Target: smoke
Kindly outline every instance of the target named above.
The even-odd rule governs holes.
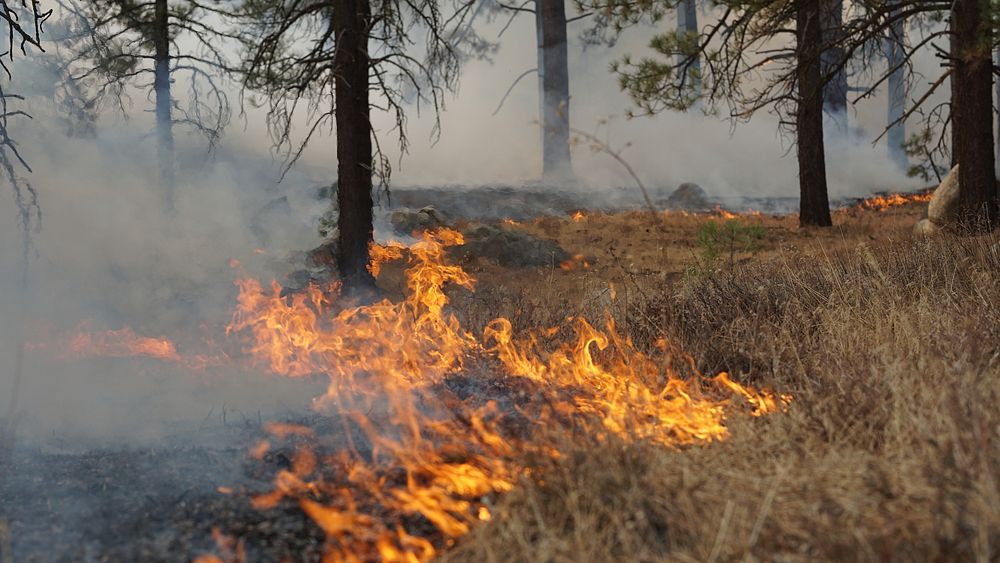
[[[97,138],[71,138],[52,101],[51,79],[26,64],[14,69],[34,120],[15,118],[11,126],[24,156],[35,170],[29,177],[39,192],[45,222],[33,240],[29,290],[18,290],[20,239],[16,212],[0,213],[0,316],[11,320],[20,306],[27,311],[27,328],[8,322],[0,325],[0,398],[10,395],[14,349],[21,338],[72,331],[83,320],[96,329],[130,327],[139,335],[185,339],[181,346],[218,331],[228,320],[236,292],[232,281],[242,273],[266,280],[283,278],[297,254],[318,244],[317,221],[329,206],[317,193],[336,176],[335,139],[318,136],[281,183],[284,160],[272,153],[262,113],[253,109],[229,128],[216,154],[207,156],[204,139],[178,131],[178,187],[175,213],[168,212],[158,186],[154,136],[144,93],[133,92],[129,119],[107,110],[96,123]],[[304,408],[317,392],[317,382],[280,380],[244,372],[194,374],[159,362],[109,359],[59,362],[51,349],[29,354],[18,410],[22,437],[147,439],[220,422],[223,411],[239,418]],[[653,29],[629,31],[615,48],[583,47],[579,37],[584,22],[573,24],[570,31],[571,125],[594,133],[620,151],[648,186],[670,189],[683,182],[697,182],[714,197],[750,196],[777,197],[797,195],[795,160],[788,140],[779,136],[774,118],[763,114],[733,129],[728,121],[691,111],[627,120],[622,117],[629,104],[607,67],[624,53],[643,54]],[[410,154],[397,153],[391,116],[375,114],[374,126],[395,168],[393,183],[414,186],[520,184],[536,180],[541,170],[537,80],[529,76],[515,88],[497,115],[491,115],[513,79],[536,63],[534,21],[523,15],[507,30],[492,61],[468,61],[457,94],[446,102],[440,139],[433,138],[434,114],[410,108]],[[877,190],[919,187],[889,163],[884,147],[870,144],[884,124],[884,98],[877,97],[851,110],[852,134],[827,144],[831,196],[862,196]],[[618,187],[632,187],[632,179],[607,155],[580,143],[572,152],[585,208],[622,196]],[[495,21],[479,29],[485,37],[496,36],[503,22]]]
[[[696,182],[715,197],[752,196],[797,196],[798,188],[793,139],[779,136],[777,118],[762,111],[749,122],[733,126],[730,120],[693,110],[686,113],[667,112],[651,117],[624,118],[630,102],[609,70],[611,62],[628,53],[637,58],[651,53],[647,45],[652,34],[675,25],[669,16],[656,29],[646,26],[626,31],[615,47],[585,46],[580,38],[588,19],[569,24],[570,121],[573,127],[596,134],[617,149],[627,146],[622,153],[647,185],[671,189],[683,182]],[[534,18],[523,13],[502,36],[499,52],[489,61],[470,61],[463,70],[460,89],[442,116],[442,136],[437,143],[430,141],[434,116],[426,114],[410,119],[411,147],[394,179],[406,185],[521,183],[538,179],[541,167],[537,77],[527,76],[515,87],[496,116],[491,115],[516,76],[536,65]],[[828,139],[828,173],[832,197],[866,196],[874,191],[922,187],[889,161],[884,141],[871,145],[886,123],[886,99],[882,93],[850,108],[850,135]],[[631,186],[635,183],[607,154],[590,150],[584,141],[573,148],[573,167],[587,193],[613,186]],[[479,30],[485,38],[495,37],[507,19],[503,18]],[[936,62],[930,56],[916,60],[918,69],[935,69]],[[867,77],[852,77],[852,85],[862,86]],[[381,119],[379,128],[388,131],[389,120]]]

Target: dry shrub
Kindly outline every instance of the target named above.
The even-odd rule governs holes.
[[[826,560],[999,560],[1000,554],[1000,251],[994,239],[939,239],[868,248],[824,259],[788,258],[699,281],[677,294],[651,299],[633,311],[629,330],[638,342],[666,333],[684,345],[706,372],[725,368],[796,396],[789,412],[757,419],[739,416],[729,421],[731,436],[718,444],[674,450],[602,436],[561,436],[560,460],[530,460],[536,467],[520,486],[497,501],[492,522],[476,529],[445,558],[457,561],[722,561],[748,558],[783,561]]]

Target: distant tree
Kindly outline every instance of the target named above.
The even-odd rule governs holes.
[[[677,16],[677,27],[678,33],[682,33],[693,38],[697,38],[699,29],[698,24],[698,6],[696,0],[680,0],[676,8]],[[699,98],[701,94],[700,81],[700,58],[696,55],[690,62],[688,69],[692,82],[692,95]],[[678,54],[678,63],[683,63],[686,55]]]
[[[537,74],[539,95],[539,121],[541,130],[542,164],[542,180],[549,183],[564,183],[573,179],[570,145],[570,109],[568,47],[568,23],[590,16],[589,14],[567,17],[565,0],[525,0],[519,4],[508,4],[503,1],[497,1],[490,4],[499,12],[506,12],[511,16],[504,26],[501,35],[521,12],[533,14],[535,19],[537,66],[519,75],[508,90],[507,95],[521,79],[533,73]]]
[[[29,253],[31,229],[40,223],[41,213],[36,192],[30,182],[19,175],[19,167],[30,172],[31,168],[22,156],[11,134],[10,119],[19,116],[27,116],[26,112],[14,108],[12,102],[23,100],[21,96],[8,89],[4,81],[0,79],[0,168],[10,181],[22,233],[22,285],[27,283],[27,264]],[[10,65],[18,52],[25,56],[30,48],[44,52],[42,45],[43,29],[52,13],[51,9],[44,9],[38,0],[14,2],[0,0],[0,18],[7,29],[5,49],[0,54],[0,66],[8,82],[13,79]]]
[[[570,105],[566,9],[564,0],[535,0],[540,98],[540,112],[543,134],[543,180],[549,182],[564,182],[572,178],[572,170],[569,141],[570,133]]]
[[[842,0],[821,0],[822,20],[822,40],[824,48],[821,58],[821,65],[825,83],[824,87],[823,102],[824,110],[834,124],[835,130],[839,135],[846,135],[848,131],[848,84],[842,44],[844,6]]]
[[[270,133],[277,146],[286,151],[289,166],[293,165],[314,135],[325,127],[335,127],[337,144],[337,266],[346,290],[370,289],[375,283],[367,268],[373,235],[373,175],[387,183],[390,167],[371,125],[370,108],[393,113],[401,151],[407,151],[405,98],[430,104],[436,113],[441,109],[444,91],[456,85],[460,58],[453,40],[472,11],[473,0],[458,0],[446,7],[438,0],[337,0],[333,2],[302,0],[248,0],[240,6],[237,22],[244,56],[241,68],[249,96],[258,91],[265,98]],[[308,127],[300,140],[293,139],[293,127],[299,117]]]
[[[75,42],[67,79],[79,85],[90,84],[93,91],[86,93],[96,99],[110,97],[125,112],[128,87],[148,88],[154,99],[154,105],[160,179],[165,201],[172,206],[175,187],[174,125],[182,124],[192,127],[207,138],[210,148],[216,144],[230,116],[229,100],[220,83],[220,74],[234,70],[229,66],[224,45],[231,37],[220,29],[220,18],[227,13],[220,2],[202,3],[196,0],[64,0],[65,9],[81,23],[83,38]],[[190,87],[187,106],[180,105],[171,90],[179,77],[187,79]]]
[[[993,72],[992,51],[997,40],[998,8],[988,0],[925,0],[902,3],[898,0],[862,0],[858,3],[865,16],[853,19],[845,33],[845,50],[848,56],[860,51],[869,42],[888,35],[898,37],[903,22],[922,20],[930,26],[915,25],[913,29],[926,28],[918,39],[907,43],[895,41],[891,44],[900,51],[891,55],[897,64],[890,64],[863,98],[885,81],[896,87],[905,79],[897,74],[902,68],[912,73],[911,60],[920,49],[930,48],[942,62],[942,70],[923,92],[912,98],[887,130],[915,115],[920,116],[924,126],[910,139],[924,147],[919,150],[933,160],[933,154],[950,155],[953,164],[960,164],[959,171],[962,222],[973,232],[989,231],[1000,225],[1000,195],[996,187],[993,127]],[[929,105],[928,100],[947,83],[951,86],[948,102]],[[948,39],[949,47],[945,49],[937,44],[936,39]]]
[[[745,121],[762,109],[778,114],[781,129],[795,134],[799,169],[800,203],[800,224],[826,226],[832,225],[828,203],[823,134],[823,104],[825,87],[845,66],[844,56],[830,41],[839,35],[828,33],[824,39],[824,5],[829,0],[787,0],[775,2],[737,1],[716,2],[708,24],[697,33],[671,32],[657,35],[649,45],[658,56],[633,61],[628,55],[613,66],[623,90],[629,93],[638,114],[653,114],[667,109],[686,110],[700,99],[713,110],[726,106],[731,119]],[[617,30],[643,20],[657,21],[666,9],[676,9],[677,1],[660,4],[633,3],[629,0],[594,0],[583,7],[607,15]],[[699,73],[691,72],[697,62]]]
[[[906,104],[905,33],[905,20],[896,18],[887,30],[885,44],[888,77],[887,82],[887,117],[888,121],[887,142],[890,157],[901,170],[909,170],[909,164],[904,147],[906,140],[906,132],[905,123],[902,118]],[[894,10],[900,10],[900,0],[894,0]]]

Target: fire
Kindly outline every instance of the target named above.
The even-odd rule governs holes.
[[[340,431],[331,433],[292,423],[270,423],[264,428],[270,436],[250,448],[249,457],[264,461],[277,443],[293,444],[289,466],[277,472],[271,490],[252,497],[252,506],[262,510],[294,504],[326,534],[325,561],[428,561],[482,522],[493,519],[487,499],[512,489],[518,480],[531,474],[524,455],[559,457],[550,429],[569,426],[590,431],[588,435],[647,441],[671,448],[709,443],[727,438],[726,419],[735,408],[755,416],[781,411],[792,398],[742,386],[723,373],[713,378],[701,376],[692,365],[684,376],[671,367],[666,341],[646,353],[619,332],[610,315],[600,329],[581,317],[566,319],[570,326],[543,327],[525,334],[515,334],[510,320],[499,317],[486,325],[480,336],[465,328],[449,309],[448,285],[474,292],[475,281],[466,271],[445,261],[446,248],[464,243],[460,232],[442,228],[409,245],[394,243],[372,246],[370,270],[377,277],[388,260],[406,261],[404,299],[357,305],[342,297],[337,283],[283,296],[280,284],[239,278],[237,304],[226,331],[254,365],[286,378],[325,376],[328,388],[314,403],[340,422]],[[80,353],[149,357],[190,364],[169,339],[143,338],[126,329],[101,333],[82,331],[69,348]],[[499,387],[514,382],[531,388],[514,411],[529,422],[515,433],[499,424],[514,412],[502,412],[494,401],[475,397],[462,399],[447,386],[484,373]],[[246,557],[243,542],[217,532],[217,555],[204,555],[199,562],[242,561]]]
[[[754,416],[778,411],[791,399],[743,387],[722,373],[715,378],[681,377],[660,360],[642,352],[608,320],[602,331],[581,318],[572,319],[575,337],[549,351],[541,343],[560,333],[558,326],[515,337],[510,321],[500,317],[487,325],[480,339],[463,328],[454,315],[446,313],[448,283],[473,291],[474,281],[463,269],[444,263],[444,248],[462,243],[462,234],[444,228],[407,247],[397,244],[372,247],[372,272],[377,274],[386,259],[406,259],[406,299],[358,306],[340,303],[336,286],[283,298],[277,283],[266,289],[254,280],[239,280],[238,308],[227,331],[243,339],[246,353],[275,373],[290,377],[324,373],[329,379],[328,389],[316,404],[342,416],[344,430],[334,454],[319,454],[320,437],[307,428],[273,424],[268,430],[277,439],[292,437],[300,444],[290,468],[277,473],[272,491],[255,497],[254,505],[263,510],[288,501],[296,503],[327,535],[327,560],[427,561],[477,523],[493,518],[483,498],[509,490],[525,471],[517,455],[529,450],[556,457],[558,452],[538,431],[522,437],[505,436],[496,423],[502,418],[495,404],[457,400],[437,387],[450,376],[464,373],[472,359],[495,357],[510,376],[527,380],[537,389],[537,399],[522,407],[541,431],[571,419],[574,426],[612,433],[628,440],[648,440],[670,447],[724,440],[726,414],[738,398]],[[410,519],[418,514],[437,531],[430,538],[414,535]],[[262,458],[271,445],[265,441],[255,447],[251,455]],[[361,449],[357,436],[369,444]]]
[[[577,211],[573,213],[571,217],[574,222],[580,222],[585,220],[586,216],[582,211],[578,210]]]
[[[933,196],[933,191],[905,194],[898,193],[874,196],[863,200],[855,206],[861,210],[874,210],[880,212],[884,212],[893,207],[901,206],[916,203],[926,203],[930,201]]]
[[[738,215],[727,210],[722,208],[720,204],[716,204],[714,207],[713,212],[720,217],[724,219],[734,219],[738,217]]]
[[[590,269],[590,263],[585,258],[583,254],[577,254],[559,264],[560,268],[565,271],[572,271],[578,269]]]
[[[69,343],[69,349],[71,353],[78,356],[127,357],[146,357],[174,361],[181,361],[173,342],[165,338],[153,338],[137,336],[128,326],[118,330],[111,330],[103,332],[92,332],[87,330],[86,325],[82,325]]]

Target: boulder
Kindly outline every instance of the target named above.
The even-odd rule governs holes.
[[[959,202],[959,165],[955,165],[934,192],[928,207],[928,220],[939,228],[954,224],[958,212]]]
[[[506,267],[536,267],[558,265],[570,258],[569,254],[554,241],[536,237],[523,231],[502,229],[486,225],[478,225],[464,233],[465,243],[452,250],[461,258],[469,255],[486,258]]]
[[[713,203],[703,189],[695,183],[683,183],[666,199],[666,208],[674,210],[697,211],[709,211],[713,209]]]
[[[427,206],[417,210],[406,208],[399,209],[391,213],[390,218],[390,222],[395,232],[401,235],[410,235],[415,232],[428,230],[439,227],[446,226],[448,222],[447,218],[443,213],[431,206]]]
[[[914,235],[924,237],[931,236],[937,233],[939,229],[936,225],[927,218],[923,218],[914,227]]]

